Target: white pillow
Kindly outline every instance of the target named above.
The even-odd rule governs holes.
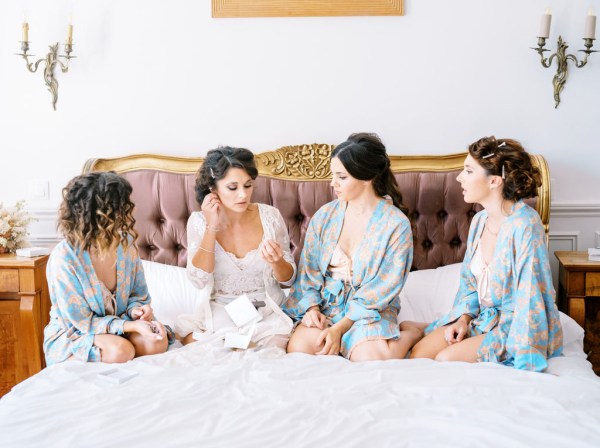
[[[202,303],[203,299],[206,295],[211,293],[210,286],[201,290],[194,287],[187,277],[185,268],[148,261],[142,259],[142,263],[147,284],[152,306],[156,319],[163,323],[173,327],[175,321],[178,315],[183,314],[195,314],[197,306]]]
[[[400,294],[401,310],[399,316],[399,322],[407,320],[422,322],[432,322],[450,311],[459,287],[462,262],[433,269],[409,272],[407,280]]]
[[[573,319],[569,316],[561,312],[560,313],[560,319],[563,332],[563,354],[566,356],[582,356],[586,359],[586,356],[583,351],[584,333],[584,329]]]

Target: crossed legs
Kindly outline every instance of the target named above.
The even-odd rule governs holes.
[[[411,321],[400,325],[400,338],[396,340],[390,339],[367,340],[360,343],[353,348],[350,357],[350,361],[372,361],[377,360],[400,359],[405,358],[408,352],[412,347],[423,335],[423,329],[415,325]],[[287,347],[287,353],[298,352],[305,353],[314,355],[323,348],[324,342],[317,346],[316,342],[321,332],[319,328],[310,328],[303,325],[298,325],[291,337]]]
[[[414,346],[411,353],[410,358],[427,358],[439,361],[460,361],[473,363],[477,361],[477,354],[485,335],[479,335],[465,338],[461,341],[450,345],[445,339],[444,334],[446,327],[440,327],[433,331]]]
[[[166,352],[168,345],[168,337],[161,340],[148,340],[138,333],[132,333],[127,338],[120,336],[109,334],[94,335],[94,345],[100,349],[101,361],[107,363],[123,363],[128,361],[137,356],[151,355]]]

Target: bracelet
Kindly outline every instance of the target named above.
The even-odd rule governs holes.
[[[211,226],[208,224],[206,224],[205,229],[205,231],[209,231],[215,233],[219,232],[221,229],[218,227]]]
[[[199,249],[205,252],[214,254],[215,252],[213,249],[212,251],[204,248],[200,246],[199,245]]]

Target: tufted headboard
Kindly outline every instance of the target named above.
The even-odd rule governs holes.
[[[199,209],[194,193],[195,174],[202,162],[202,158],[184,158],[156,155],[133,155],[114,159],[91,159],[86,162],[83,172],[114,170],[124,175],[133,186],[132,200],[135,204],[136,229],[139,234],[138,245],[142,258],[168,264],[186,266],[186,223],[191,212]],[[433,268],[462,261],[465,252],[469,223],[479,208],[464,202],[461,188],[456,178],[462,168],[466,152],[443,156],[391,156],[391,166],[398,182],[413,225],[414,239],[413,270]],[[253,201],[273,205],[280,210],[288,226],[293,254],[298,259],[303,243],[304,235],[311,217],[322,205],[335,198],[329,183],[330,175],[329,159],[333,146],[324,144],[283,147],[274,151],[255,154],[260,177],[255,182]],[[539,213],[548,233],[550,192],[549,173],[545,159],[539,155],[533,155],[534,164],[541,170],[542,185],[538,190],[538,197],[528,201]]]

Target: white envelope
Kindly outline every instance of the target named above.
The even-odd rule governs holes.
[[[225,306],[224,307],[226,311],[236,326],[240,328],[253,320],[257,321],[261,320],[261,316],[256,309],[246,294],[244,294]]]
[[[229,348],[247,349],[251,340],[252,333],[247,335],[236,333],[226,333],[224,343],[224,347]]]

